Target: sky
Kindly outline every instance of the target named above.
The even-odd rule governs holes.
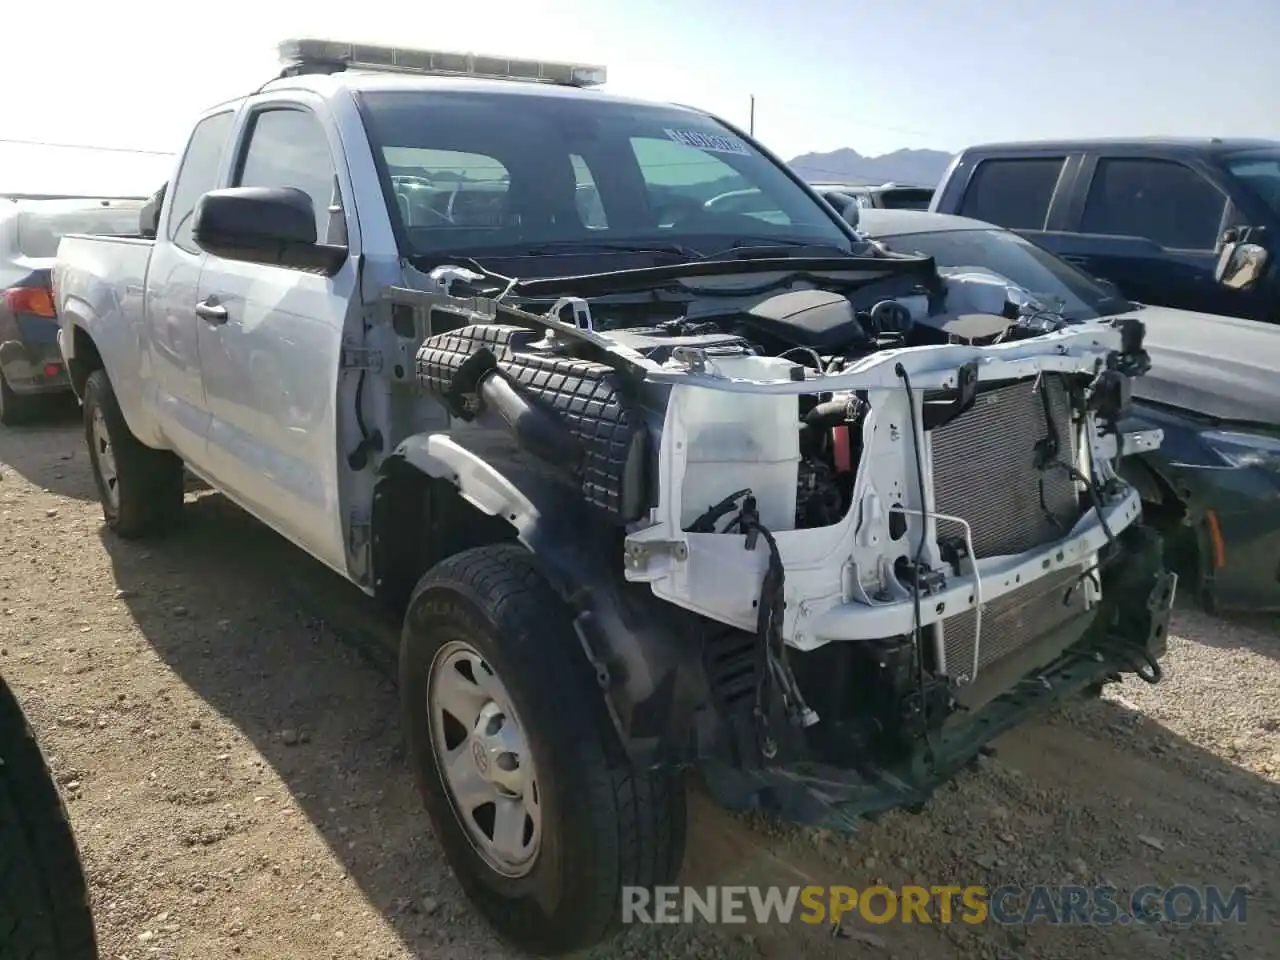
[[[610,92],[699,106],[746,127],[754,94],[756,136],[782,157],[846,147],[874,156],[902,148],[959,149],[969,144],[1000,139],[1153,135],[1258,136],[1280,139],[1280,0],[1068,0],[986,0],[968,5],[942,0],[865,4],[841,0],[636,0],[475,0],[452,4],[395,0],[309,0],[304,5],[241,0],[163,7],[157,0],[65,1],[53,7],[21,2],[5,12],[7,91],[0,96],[0,191],[147,194],[168,177],[195,114],[207,106],[251,91],[278,71],[274,45],[286,37],[306,36],[605,64]],[[3,141],[32,141],[111,148],[88,151]]]

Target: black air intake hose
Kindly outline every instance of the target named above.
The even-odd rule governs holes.
[[[496,418],[514,437],[518,445],[532,455],[556,466],[574,471],[580,464],[583,452],[577,440],[554,412],[530,403],[502,373],[492,352],[482,348],[465,360],[453,377],[446,399],[453,412],[461,418],[491,426]],[[469,394],[478,399],[478,408],[465,406],[464,397]]]

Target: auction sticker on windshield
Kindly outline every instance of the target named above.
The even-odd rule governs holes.
[[[711,153],[726,153],[750,156],[751,153],[745,142],[738,138],[730,136],[705,133],[701,131],[665,128],[664,132],[672,141]]]

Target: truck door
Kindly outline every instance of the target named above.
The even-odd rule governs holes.
[[[326,277],[292,268],[227,260],[210,255],[200,279],[196,311],[201,315],[200,354],[211,419],[208,445],[213,481],[252,513],[338,570],[346,570],[339,499],[335,407],[341,341],[349,309],[360,310],[355,253],[335,277]],[[231,186],[291,186],[305,191],[314,201],[318,238],[346,241],[347,221],[337,184],[335,156],[339,155],[318,115],[303,103],[275,98],[258,104],[248,114],[231,173]]]
[[[161,429],[178,454],[196,470],[205,472],[205,445],[209,422],[199,354],[200,323],[195,314],[199,277],[206,256],[192,239],[192,219],[197,202],[203,194],[217,186],[223,160],[233,127],[234,111],[227,110],[204,117],[194,128],[178,173],[171,187],[167,220],[162,224],[150,258],[145,288],[145,311],[148,345],[146,354],[151,360],[156,415]]]
[[[1169,159],[1142,157],[1102,156],[1097,159],[1085,193],[1072,260],[1088,273],[1113,281],[1127,297],[1142,302],[1210,313],[1233,313],[1226,294],[1231,292],[1214,282],[1215,248],[1227,221],[1228,197],[1204,175],[1186,163]]]

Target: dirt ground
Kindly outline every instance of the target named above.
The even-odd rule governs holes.
[[[440,855],[405,768],[393,678],[395,632],[358,592],[214,494],[194,497],[186,530],[169,540],[144,546],[121,542],[104,532],[74,406],[42,426],[0,431],[0,668],[23,700],[66,795],[87,865],[104,958],[357,958],[475,960],[511,957],[469,910]],[[641,927],[597,953],[602,958],[984,958],[1203,958],[1242,960],[1280,956],[1280,631],[1274,621],[1226,622],[1184,611],[1177,616],[1165,683],[1151,688],[1131,680],[1098,701],[1075,703],[1000,740],[997,755],[940,793],[921,815],[893,814],[847,837],[721,814],[695,790],[685,877],[690,883],[1086,884],[1249,885],[1245,924],[1085,927],[846,924],[837,934],[800,927]]]

